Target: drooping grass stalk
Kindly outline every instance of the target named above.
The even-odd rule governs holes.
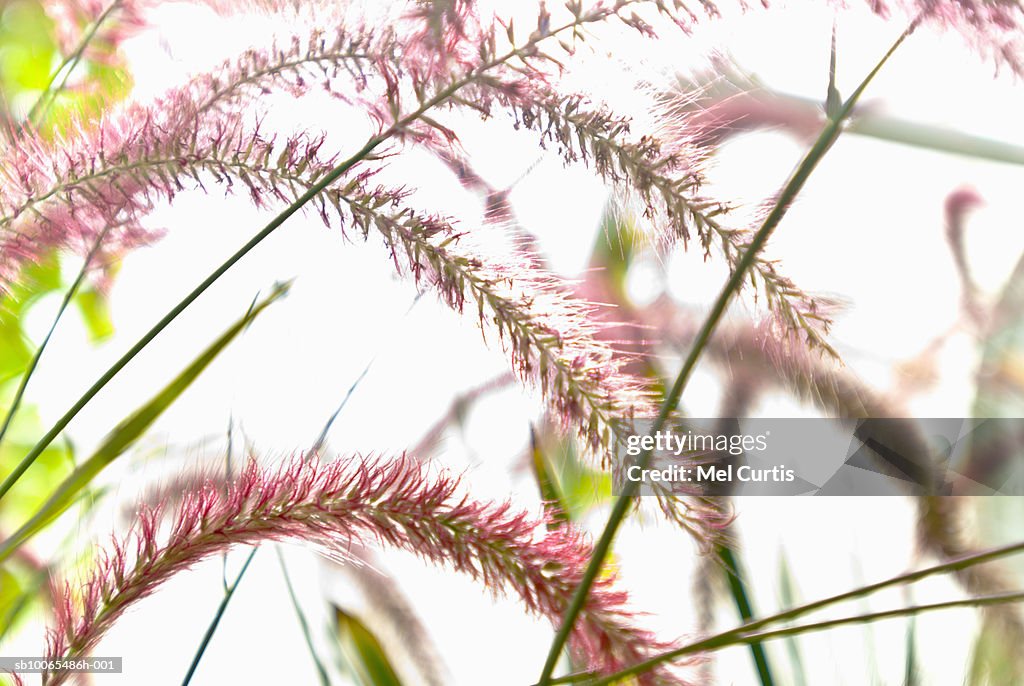
[[[45,120],[50,108],[59,94],[65,87],[69,78],[82,59],[85,51],[101,26],[122,3],[122,0],[113,0],[110,5],[106,8],[88,28],[73,51],[65,57],[56,70],[52,73],[46,86],[30,110],[27,119],[30,125],[36,128],[40,127]],[[56,83],[59,76],[60,82]]]
[[[723,288],[695,340],[692,348],[650,429],[652,435],[661,430],[674,410],[702,353],[733,297],[740,288],[750,267],[815,169],[841,133],[843,124],[868,85],[902,43],[913,32],[919,21],[919,17],[904,31],[826,126],[792,175]],[[639,486],[638,482],[627,480],[614,505],[608,521],[595,547],[591,562],[567,610],[561,626],[555,636],[538,682],[539,686],[550,685],[555,665],[589,592],[601,569],[619,527],[624,519]],[[640,469],[646,468],[651,459],[652,451],[646,450],[638,457]]]
[[[226,489],[208,481],[180,492],[180,503],[173,508],[139,507],[132,530],[97,556],[81,582],[61,584],[46,655],[55,659],[72,659],[88,653],[131,606],[154,593],[177,574],[236,545],[252,545],[270,540],[300,542],[339,561],[349,559],[352,546],[373,541],[416,553],[433,562],[470,575],[491,592],[517,596],[530,611],[556,622],[590,559],[590,546],[578,530],[543,531],[544,520],[513,510],[507,502],[480,502],[462,494],[459,482],[446,473],[432,477],[425,466],[408,457],[374,459],[357,456],[325,463],[299,455],[276,468],[261,467],[255,457]],[[616,589],[614,575],[600,579],[573,637],[573,650],[591,669],[608,674],[672,647],[636,625],[624,594]],[[646,683],[670,683],[667,671],[655,670]],[[56,672],[47,682],[54,686],[69,679],[68,672]]]
[[[306,643],[316,667],[320,681],[323,686],[330,686],[330,681],[325,668],[314,647],[307,620],[296,597],[283,556],[279,548],[275,548],[291,603],[294,609]],[[327,435],[333,423],[340,415],[352,394],[366,377],[376,357],[369,361],[360,374],[349,387],[342,401],[327,421],[310,450],[310,456],[318,454],[325,444]],[[220,615],[234,590],[243,579],[248,568],[248,560],[242,568],[233,583],[229,585],[226,577],[227,552],[222,556],[225,597],[220,610],[209,628],[193,664],[195,665],[218,626]],[[231,439],[232,433],[229,426],[228,437],[229,443],[226,456],[227,464],[227,479],[231,478],[231,456],[232,452]],[[406,311],[406,316],[421,298],[420,292]],[[260,547],[256,545],[250,555],[249,560]],[[189,677],[186,677],[186,685]]]
[[[935,152],[1014,165],[1024,165],[1024,147],[1009,142],[950,128],[895,117],[886,113],[865,108],[854,113],[847,126],[846,133]],[[742,80],[734,84],[727,76],[724,85],[718,73],[712,81],[699,80],[687,86],[709,88],[711,95],[705,109],[713,114],[717,108],[735,101],[744,102],[747,97],[754,98],[754,103],[784,110],[792,110],[794,122],[780,124],[783,130],[802,131],[801,125],[795,122],[799,118],[817,116],[824,104],[827,112],[828,103],[817,99],[774,90],[746,75],[741,75]],[[745,123],[741,116],[731,122],[741,129]]]
[[[179,315],[233,266],[283,224],[303,206],[339,178],[384,140],[377,136],[368,141],[358,153],[338,166],[320,181],[312,186],[215,270],[166,314],[102,375],[47,432],[0,485],[0,501],[39,456],[71,421],[95,396],[105,386],[136,356],[144,349]]]
[[[272,80],[280,76],[282,72],[315,66],[322,68],[348,60],[368,61],[375,58],[358,39],[345,36],[343,44],[340,35],[335,35],[335,44],[331,46],[330,39],[318,33],[315,40],[310,40],[313,47],[312,53],[289,56],[284,50],[275,53],[276,59],[264,64],[254,63],[258,52],[254,50],[247,53],[240,59],[239,64],[247,64],[248,68],[241,77],[217,88],[197,105],[197,112],[205,113],[229,102],[247,88],[261,87],[261,82]],[[337,49],[342,44],[350,47],[346,49]]]
[[[644,672],[662,663],[691,654],[718,650],[740,644],[745,644],[795,636],[847,625],[873,622],[887,619],[912,616],[926,612],[971,607],[979,607],[1024,602],[1024,592],[1013,592],[913,606],[878,612],[862,614],[761,632],[745,633],[727,632],[664,654],[614,674],[588,681],[584,675],[574,675],[573,681],[557,680],[551,683],[570,683],[583,681],[585,686],[607,686]]]
[[[46,335],[37,349],[23,375],[0,429],[0,445],[4,438],[23,399],[27,386],[37,367],[41,358],[65,311],[77,293],[88,272],[93,259],[99,251],[109,230],[109,225],[98,235],[86,257],[84,262],[75,279],[68,289]]]
[[[144,349],[175,319],[231,268],[296,213],[359,163],[369,158],[374,150],[424,116],[432,109],[449,101],[463,88],[475,82],[488,72],[514,59],[529,56],[541,42],[570,30],[577,31],[582,24],[599,20],[605,16],[583,15],[547,32],[534,34],[522,45],[476,67],[421,103],[412,113],[397,119],[387,129],[369,138],[360,150],[336,166],[311,186],[208,276],[165,315],[101,376],[47,432],[0,485],[0,502],[24,473],[82,409],[137,355]],[[615,7],[617,11],[640,0],[620,0]]]
[[[238,585],[259,548],[254,546],[246,559],[236,579],[226,591],[218,607],[217,611],[207,629],[182,682],[182,686],[188,686],[217,628]]]

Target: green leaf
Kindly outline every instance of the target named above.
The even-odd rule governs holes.
[[[0,57],[0,80],[8,100],[25,92],[42,90],[48,81],[56,52],[52,31],[52,24],[39,2],[13,2],[6,3],[0,22],[0,43],[4,48]]]
[[[32,357],[32,347],[23,327],[24,317],[29,308],[42,297],[61,288],[61,270],[56,254],[52,254],[38,262],[32,263],[23,268],[18,281],[10,286],[8,291],[0,296],[0,384],[18,375],[25,369]]]
[[[114,333],[114,326],[110,314],[108,302],[105,296],[94,289],[79,291],[75,298],[75,303],[87,328],[92,343],[99,343]]]
[[[619,301],[625,301],[627,275],[643,239],[632,218],[625,216],[622,209],[613,204],[608,204],[602,216],[599,233],[591,254],[590,266],[594,268],[592,278],[599,278],[610,291],[617,296]]]
[[[1020,683],[1020,675],[1018,667],[1020,660],[1018,653],[1019,646],[1009,645],[1004,634],[1000,632],[996,622],[984,622],[972,650],[966,684],[1013,684]]]
[[[557,478],[557,485],[569,519],[573,521],[580,521],[590,509],[606,504],[612,497],[612,479],[610,473],[592,469],[580,459],[575,441],[566,437],[561,440],[559,448],[548,452],[555,466],[555,474]]]
[[[52,492],[70,473],[73,462],[73,453],[70,445],[63,442],[49,446],[40,456],[35,467],[25,478],[24,487],[3,501],[0,511],[6,518],[10,517],[19,522],[25,520],[42,506],[48,493]],[[0,469],[8,470],[16,464],[19,458],[34,446],[31,440],[6,440],[0,447]],[[37,436],[39,424],[36,416],[33,412],[17,418],[12,426],[12,433],[20,434],[26,425],[35,427]]]
[[[544,505],[546,511],[550,517],[547,527],[550,531],[557,529],[569,520],[568,510],[565,505],[557,484],[536,434],[535,428],[531,425],[530,430],[532,462],[533,470]]]
[[[361,686],[401,686],[402,683],[377,638],[364,623],[354,616],[346,612],[340,607],[334,606],[337,635],[342,654]]]
[[[4,568],[0,568],[0,619],[2,619],[5,627],[9,624],[12,618],[12,614],[16,611],[16,606],[22,595],[23,589],[21,584],[15,575],[11,572]]]
[[[0,561],[5,559],[22,544],[51,522],[71,505],[80,491],[104,468],[131,447],[163,413],[195,380],[218,355],[268,306],[287,293],[290,284],[278,284],[268,297],[252,307],[247,313],[225,332],[158,394],[115,428],[106,438],[94,454],[74,470],[33,517],[0,546]]]
[[[737,543],[735,548],[730,545],[721,544],[716,547],[716,553],[722,565],[728,587],[739,615],[743,622],[749,622],[755,617],[752,604],[752,596],[746,581],[747,576],[741,558],[740,552]],[[768,657],[763,645],[758,642],[750,642],[749,647],[759,681],[762,686],[772,686],[776,683]]]
[[[48,568],[43,567],[26,576],[19,577],[8,569],[0,568],[0,642],[17,628],[21,620],[35,601],[46,599],[48,586],[51,580]]]
[[[309,622],[297,597],[280,547],[275,548],[282,575],[290,600],[312,660],[315,666],[321,686],[330,686],[330,679],[325,666],[318,653],[311,634]]]

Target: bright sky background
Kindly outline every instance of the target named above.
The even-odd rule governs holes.
[[[103,476],[125,500],[162,473],[142,456],[168,451],[163,463],[176,468],[218,458],[230,418],[262,455],[283,456],[311,444],[349,386],[372,360],[374,365],[330,433],[330,447],[339,451],[399,451],[417,441],[457,394],[507,370],[502,351],[485,347],[471,317],[456,317],[428,294],[410,311],[416,290],[394,274],[380,243],[348,243],[313,220],[297,219],[269,239],[196,303],[77,418],[69,434],[84,455],[121,419],[161,386],[275,281],[297,277],[290,297],[270,309],[159,421],[126,467]],[[914,356],[955,323],[961,291],[942,233],[945,195],[966,184],[979,190],[986,203],[969,221],[967,243],[975,274],[986,293],[996,293],[1024,246],[1020,223],[1022,169],[847,136],[834,147],[777,233],[770,252],[783,258],[781,270],[804,289],[838,294],[852,304],[839,318],[833,337],[851,369],[883,389],[894,385],[893,365]],[[188,194],[153,215],[152,225],[168,228],[167,238],[126,258],[111,296],[117,336],[103,348],[93,349],[79,320],[66,317],[33,382],[29,400],[41,404],[44,424],[56,419],[95,377],[188,290],[268,219],[243,200]],[[742,502],[738,520],[761,609],[776,608],[780,539],[804,601],[897,573],[913,564],[913,506],[899,499],[793,500],[777,498]],[[838,88],[848,95],[903,28],[857,8],[837,14],[820,2],[790,2],[785,7],[701,26],[692,38],[674,34],[656,48],[626,36],[609,48],[637,74],[654,79],[667,65],[696,66],[712,48],[723,52],[775,89],[810,98],[824,99],[832,21],[838,16]],[[526,685],[536,679],[552,634],[509,600],[492,605],[480,588],[447,572],[428,569],[408,556],[385,554],[381,566],[400,579],[437,638],[453,684]],[[871,106],[900,117],[1024,145],[1024,94],[1008,76],[992,79],[993,67],[968,52],[956,36],[921,32],[910,39],[867,91]],[[315,676],[286,596],[273,551],[260,551],[192,683],[313,683]],[[217,559],[181,576],[126,616],[95,653],[125,656],[126,677],[96,677],[95,684],[178,684],[220,597],[221,562]],[[479,498],[511,498],[535,510],[538,496],[527,472],[509,473],[526,448],[528,423],[538,408],[536,396],[512,388],[475,405],[465,432],[450,431],[437,463],[465,472],[467,485]],[[546,156],[510,195],[519,219],[537,234],[556,271],[574,278],[585,265],[607,195],[592,175]],[[692,630],[695,621],[689,597],[694,558],[690,544],[675,532],[650,522],[626,528],[619,543],[624,578],[651,622],[672,637]],[[128,51],[140,96],[156,95],[187,71],[211,64],[239,49],[250,34],[202,9],[167,3],[158,9],[161,43],[144,34]],[[811,636],[803,645],[813,683],[860,683],[872,653],[886,684],[902,679],[904,623],[890,623]],[[778,189],[807,146],[780,132],[736,137],[713,159],[712,189],[723,198],[756,203]],[[542,155],[504,126],[467,122],[465,143],[481,173],[500,188],[512,182]],[[940,384],[909,407],[918,416],[964,416],[972,398],[974,343],[965,333],[954,336],[939,356]],[[921,645],[935,647],[924,666],[932,684],[962,672],[972,628],[971,614],[946,614],[918,625]],[[723,261],[673,253],[666,261],[670,290],[687,303],[708,306],[724,279]],[[289,549],[288,562],[306,607],[315,612],[321,592],[358,609],[362,599],[333,572],[300,549]],[[404,166],[432,201],[471,221],[480,204],[423,155]],[[364,132],[314,99],[308,103],[282,98],[272,123],[321,121],[343,153],[361,143]],[[698,375],[683,401],[695,414],[715,412],[719,391],[711,374]],[[751,684],[748,655],[733,650],[718,661],[719,683]],[[58,305],[57,298],[34,309],[29,330],[40,340]],[[948,583],[920,585],[914,600],[924,602],[957,593]],[[641,299],[661,277],[641,268],[631,290]],[[769,416],[805,411],[781,399],[759,409]],[[614,91],[618,84],[601,72],[577,77]],[[116,522],[108,512],[83,536],[100,536]],[[31,629],[11,654],[38,654]],[[876,608],[905,601],[898,593],[878,599]],[[724,629],[736,620],[725,610],[718,620]],[[588,524],[600,530],[603,512]],[[785,663],[781,644],[771,653]]]

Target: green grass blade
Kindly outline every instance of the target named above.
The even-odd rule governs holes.
[[[19,383],[18,387],[0,429],[0,444],[7,433],[17,411],[20,406],[29,382],[38,366],[39,362],[67,308],[72,301],[78,295],[81,308],[81,298],[80,287],[86,276],[94,258],[102,245],[108,230],[104,229],[96,239],[84,261],[75,279],[66,292],[48,331],[33,356]],[[93,310],[99,313],[102,301],[94,293],[92,300]],[[87,309],[82,309],[91,331],[93,327],[92,321],[89,316],[92,312]]]
[[[745,580],[745,575],[738,552],[727,545],[719,545],[715,551],[723,564],[729,588],[740,617],[745,622],[752,620],[754,616],[749,592]],[[764,647],[758,642],[751,642],[749,647],[760,682],[764,686],[774,686],[775,682]]]
[[[335,606],[336,631],[342,654],[347,660],[361,686],[401,686],[402,684],[390,660],[375,636],[366,625],[357,618]]]
[[[1024,166],[1024,147],[954,130],[867,113],[850,123],[849,132],[868,137],[918,148],[990,161]]]
[[[653,435],[663,428],[679,401],[683,391],[702,353],[733,297],[740,288],[756,258],[822,159],[840,135],[844,123],[868,85],[917,25],[917,19],[902,34],[844,104],[834,119],[830,120],[814,144],[789,179],[722,290],[698,334],[692,348],[650,429]],[[554,668],[578,616],[609,552],[616,533],[632,503],[639,482],[627,481],[622,493],[616,501],[604,530],[596,544],[589,564],[575,592],[550,649],[538,683],[542,686],[550,684]],[[653,452],[645,451],[636,462],[643,470],[649,463]]]
[[[304,640],[314,663],[321,686],[330,686],[331,682],[324,664],[317,652],[312,637],[308,621],[295,593],[284,557],[279,546],[275,550],[292,606],[296,614]]]
[[[569,521],[569,511],[566,506],[558,485],[557,480],[552,473],[548,461],[538,440],[534,426],[531,423],[530,430],[531,456],[533,472],[539,491],[544,502],[544,507],[549,519],[546,527],[550,530],[557,530]]]
[[[348,388],[341,401],[324,425],[320,433],[310,449],[310,453],[319,453],[326,444],[328,436],[332,427],[337,420],[359,386],[370,372],[383,346],[381,345],[374,354],[367,362],[362,371]],[[419,291],[403,315],[402,319],[407,318],[420,300],[425,291]],[[381,341],[387,341],[388,337],[382,337]]]
[[[0,545],[0,561],[7,559],[17,548],[56,518],[69,507],[77,495],[97,474],[134,444],[145,432],[174,402],[241,332],[264,310],[287,293],[290,284],[278,284],[272,293],[249,310],[246,314],[227,330],[169,384],[153,398],[115,428],[92,456],[77,467],[58,488],[48,501],[16,532]]]
[[[90,340],[94,343],[99,343],[109,338],[114,332],[114,326],[110,311],[109,304],[105,295],[93,288],[78,291],[74,299],[75,304],[86,327]]]
[[[181,685],[186,686],[190,683],[207,648],[223,617],[233,595],[259,548],[253,548],[246,559],[235,581],[226,591],[211,622],[206,630]]]

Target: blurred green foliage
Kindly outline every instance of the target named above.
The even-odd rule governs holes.
[[[0,384],[4,384],[12,379],[20,376],[27,366],[33,355],[33,349],[23,327],[25,317],[29,309],[43,297],[58,290],[62,283],[60,265],[56,255],[52,255],[39,263],[29,265],[22,273],[22,277],[0,300]]]
[[[3,4],[0,13],[0,95],[4,104],[4,123],[8,125],[23,119],[38,99],[46,90],[63,59],[55,38],[53,23],[38,2],[16,0]],[[78,113],[89,119],[125,96],[130,86],[128,74],[108,48],[94,42],[88,54],[95,58],[82,61],[70,76],[66,87],[59,92],[45,119],[39,122],[41,131],[62,130],[67,125],[70,113]]]
[[[6,413],[13,399],[16,388],[34,353],[34,347],[24,328],[27,312],[43,297],[59,291],[63,285],[60,264],[56,254],[25,269],[22,279],[0,300],[0,412]],[[41,505],[45,494],[69,472],[72,462],[71,448],[64,444],[54,444],[46,450],[37,462],[37,467],[28,473],[24,484],[4,500],[0,512],[0,523],[7,523],[10,518],[17,520],[27,517]],[[30,405],[22,405],[0,447],[0,472],[9,473],[23,456],[31,449],[43,429],[36,408]]]
[[[5,560],[23,543],[43,529],[69,508],[102,470],[126,452],[228,346],[240,334],[268,307],[288,293],[291,283],[281,283],[276,286],[267,297],[252,306],[248,311],[218,338],[157,394],[114,428],[90,457],[82,462],[56,489],[46,489],[53,494],[24,525],[0,544],[0,560]]]
[[[401,682],[391,662],[377,638],[369,628],[358,618],[335,605],[336,628],[338,643],[346,671],[362,686],[401,686]]]
[[[549,514],[556,514],[550,509],[553,504],[558,512],[557,521],[581,521],[592,508],[606,505],[612,501],[612,478],[607,472],[596,470],[585,464],[579,454],[575,439],[549,424],[537,432],[532,453],[532,467],[542,496],[549,504]]]
[[[0,94],[4,123],[8,129],[23,116],[50,84],[63,59],[58,47],[52,22],[39,2],[16,0],[0,4]],[[26,317],[34,305],[47,296],[64,292],[73,279],[64,277],[60,256],[53,254],[24,269],[17,283],[7,292],[0,295],[0,411],[6,412],[12,402],[17,385],[36,351],[36,347],[24,328]],[[125,72],[109,54],[96,53],[100,60],[84,60],[72,75],[69,87],[59,94],[42,127],[43,131],[66,126],[69,112],[94,113],[123,97],[128,83]],[[22,519],[41,505],[43,496],[68,473],[72,455],[68,445],[53,445],[43,454],[18,491],[4,501],[0,514],[0,525],[9,526],[12,520]],[[6,474],[28,452],[44,429],[34,407],[23,404],[14,420],[9,433],[0,447],[0,470]],[[100,342],[112,334],[114,328],[105,294],[88,284],[75,295],[74,302],[93,342]],[[113,274],[117,267],[108,267]]]
[[[60,61],[53,33],[53,25],[39,3],[22,0],[4,3],[0,17],[0,87],[5,102],[16,111],[22,109],[26,112],[36,96],[46,88],[52,71]]]
[[[0,3],[0,129],[10,136],[54,78],[63,60],[54,32],[54,25],[39,2],[19,0]],[[0,295],[0,417],[8,411],[19,383],[38,348],[25,329],[26,320],[36,303],[65,292],[76,275],[72,273],[68,279],[60,255],[54,254],[23,269],[16,284]],[[65,129],[73,111],[89,119],[126,95],[129,83],[126,73],[110,55],[100,51],[89,53],[100,59],[80,62],[40,123],[41,133]],[[0,536],[41,508],[47,496],[74,468],[74,450],[68,442],[56,442],[45,451],[0,508]],[[45,591],[45,571],[17,559],[0,568],[0,639],[13,628]],[[27,402],[21,405],[0,447],[0,473],[9,473],[45,430],[38,408]],[[73,299],[92,342],[99,343],[114,333],[113,322],[105,295],[93,285],[85,285]],[[9,683],[6,677],[0,677],[0,684]]]

